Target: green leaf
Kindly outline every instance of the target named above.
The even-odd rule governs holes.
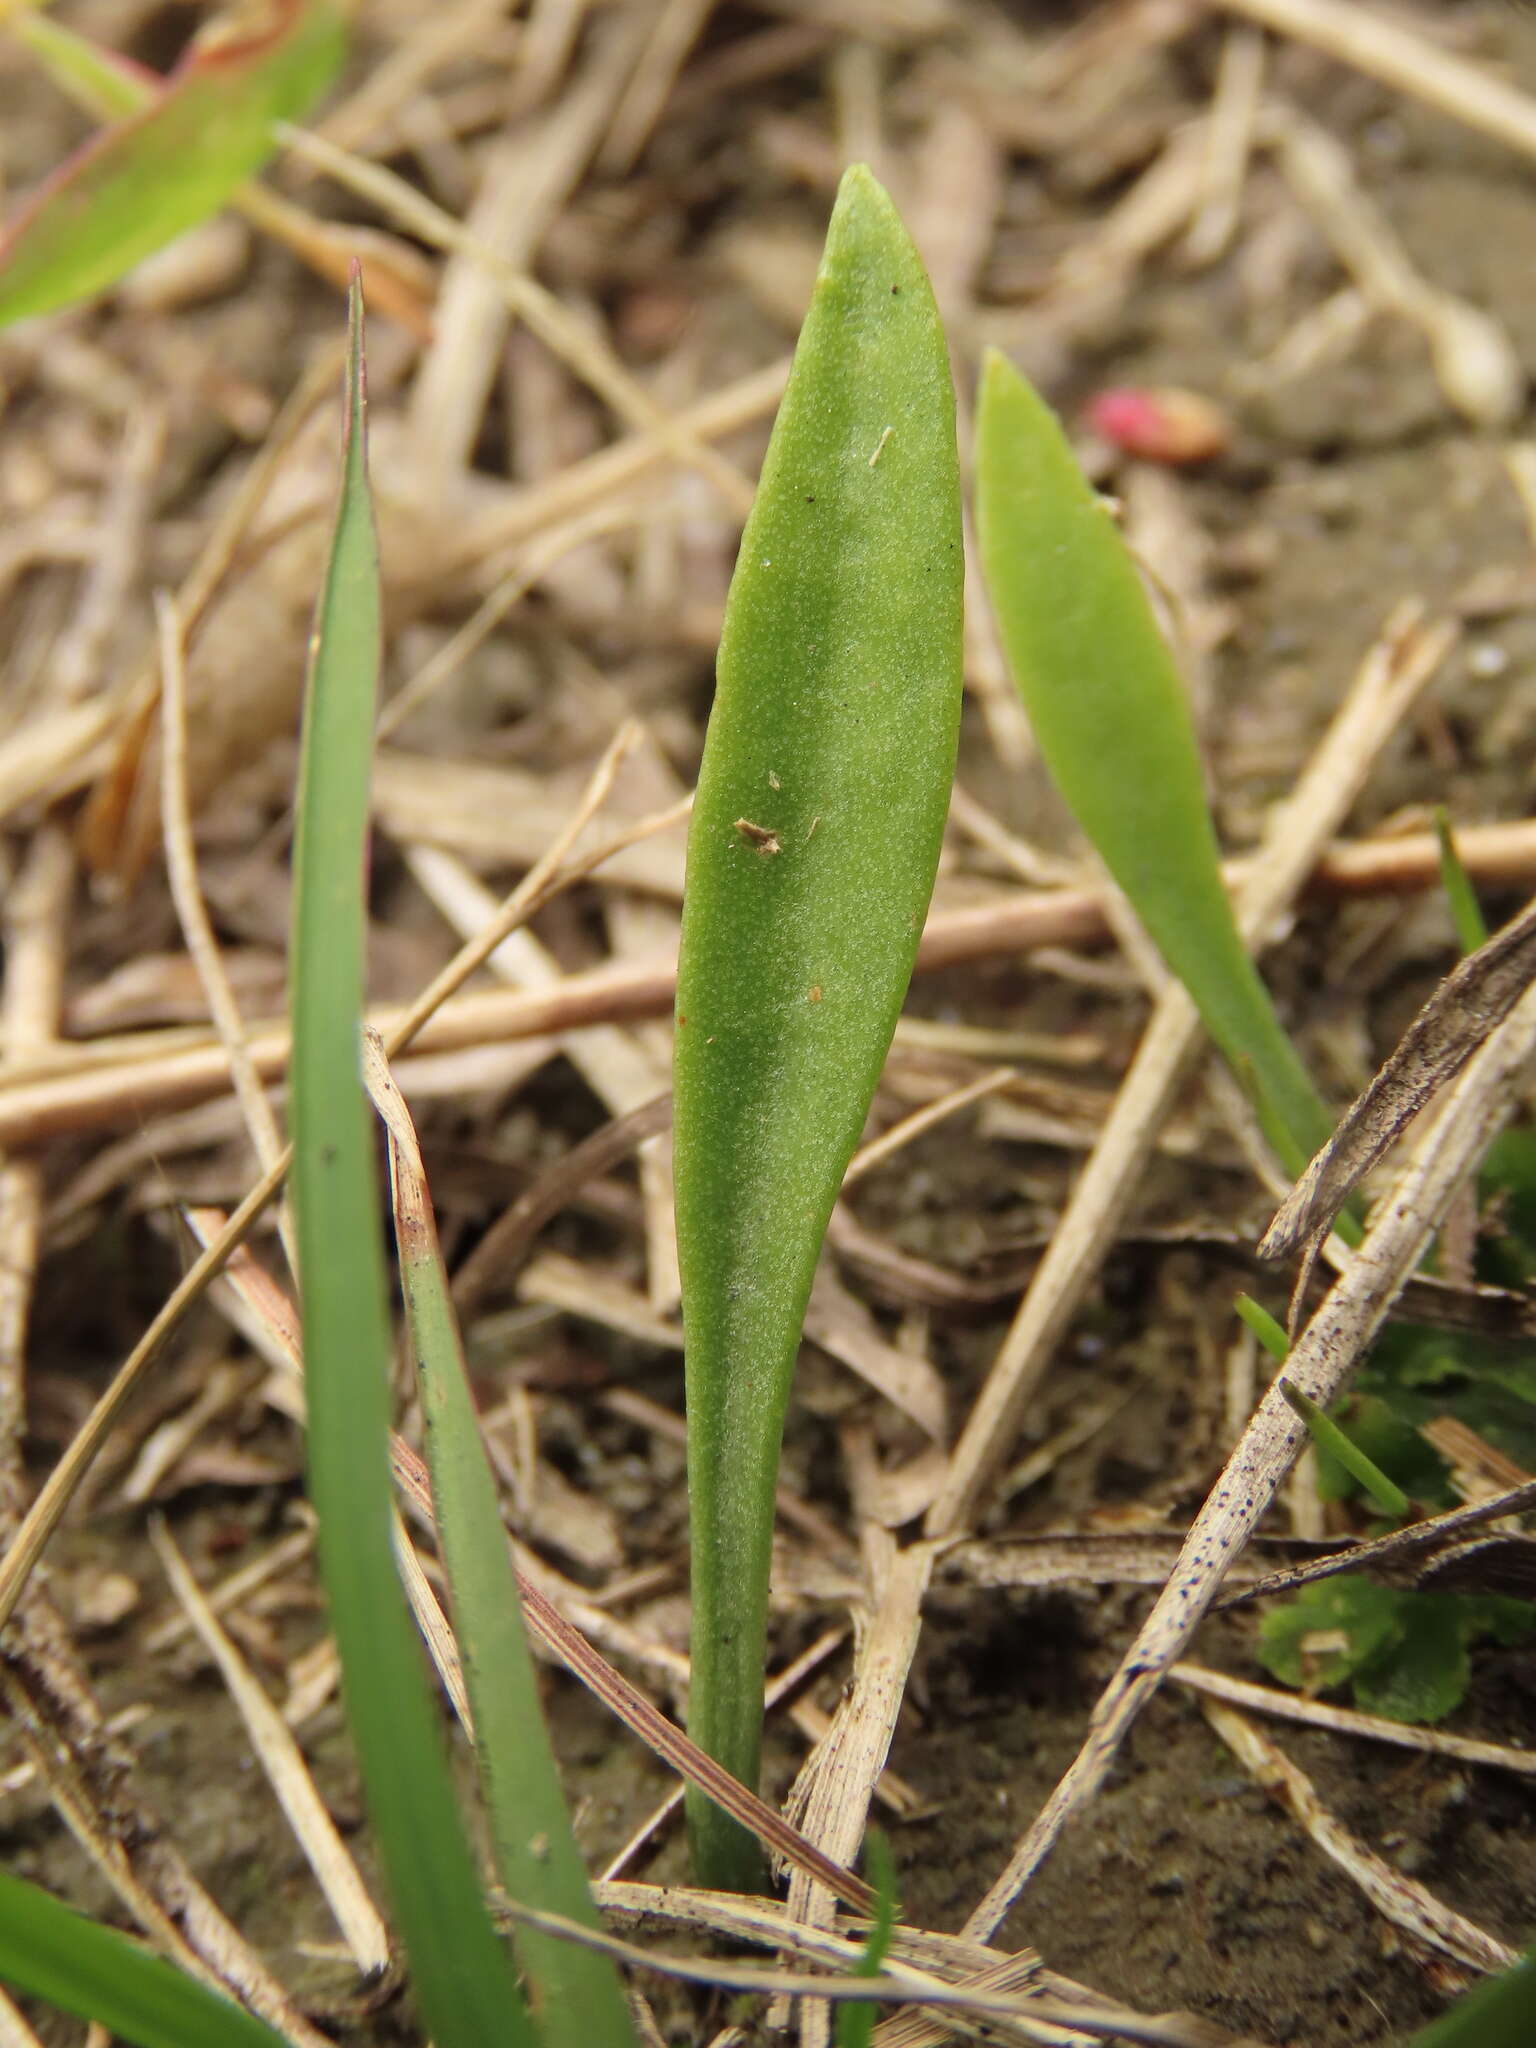
[[[317,624],[306,700],[298,806],[292,987],[291,1117],[295,1154],[292,1178],[307,1368],[309,1481],[318,1520],[319,1559],[342,1668],[344,1697],[373,1822],[426,2029],[439,2048],[503,2048],[535,2040],[509,1962],[486,1913],[479,1874],[457,1814],[440,1721],[394,1564],[389,1456],[391,1338],[371,1122],[361,1089],[359,1051],[364,985],[364,881],[370,760],[381,642],[380,570],[366,472],[360,289],[354,281],[350,297],[347,427],[341,493]]]
[[[1350,1440],[1370,1463],[1414,1499],[1437,1501],[1444,1489],[1445,1462],[1421,1434],[1415,1419],[1405,1415],[1397,1404],[1370,1393],[1348,1395],[1335,1411],[1346,1418]],[[1326,1500],[1348,1499],[1359,1490],[1359,1477],[1324,1453],[1327,1476],[1321,1492]]]
[[[1355,1704],[1363,1710],[1400,1723],[1431,1724],[1444,1719],[1464,1698],[1471,1677],[1464,1603],[1454,1595],[1411,1593],[1401,1596],[1398,1612],[1402,1635],[1388,1650],[1366,1661],[1353,1675],[1352,1690]]]
[[[1295,1600],[1271,1609],[1261,1624],[1259,1654],[1266,1668],[1285,1683],[1314,1692],[1349,1682],[1356,1706],[1386,1718],[1414,1724],[1442,1721],[1464,1699],[1471,1674],[1467,1646],[1486,1634],[1503,1643],[1521,1641],[1536,1628],[1536,1611],[1530,1603],[1496,1595],[1429,1592],[1389,1587],[1352,1577],[1333,1579],[1303,1588]]]
[[[730,588],[718,680],[691,827],[678,978],[675,1084],[676,1201],[686,1337],[694,1618],[690,1733],[745,1784],[757,1783],[773,1495],[784,1412],[812,1275],[843,1172],[857,1142],[905,994],[934,878],[953,772],[960,706],[962,550],[953,396],[943,332],[923,268],[885,192],[858,167],[841,184],[827,246]],[[703,1882],[752,1885],[761,1869],[755,1841],[690,1792],[694,1859]]]
[[[1088,484],[1053,413],[1003,357],[990,352],[982,379],[976,431],[977,520],[985,576],[1005,654],[1051,776],[1167,963],[1197,1005],[1209,1033],[1255,1098],[1269,1138],[1293,1173],[1328,1139],[1334,1124],[1281,1026],[1237,929],[1224,883],[1185,691],[1110,509]]]
[[[1235,1306],[1240,1319],[1274,1360],[1283,1364],[1289,1354],[1289,1339],[1285,1329],[1269,1310],[1246,1293],[1240,1293],[1235,1300]]]
[[[1474,953],[1487,943],[1489,934],[1474,887],[1459,854],[1447,810],[1442,804],[1434,811],[1434,824],[1438,842],[1440,875],[1451,911],[1460,950],[1464,956]]]
[[[1401,1641],[1404,1632],[1401,1610],[1403,1596],[1397,1590],[1352,1577],[1339,1577],[1304,1587],[1295,1599],[1267,1612],[1260,1629],[1259,1656],[1266,1668],[1287,1684],[1313,1692],[1340,1685],[1367,1662]]]
[[[107,289],[143,258],[218,209],[273,154],[273,122],[302,117],[332,81],[346,51],[343,19],[333,0],[275,0],[270,28],[242,35],[234,28],[218,26],[200,36],[149,104],[96,135],[30,197],[0,241],[0,326],[76,303]],[[104,62],[96,69],[95,85],[125,105],[133,74]],[[76,52],[76,69],[83,78],[90,74]]]
[[[137,2048],[283,2048],[282,2037],[261,2021],[119,1933],[82,1916],[36,1886],[0,1870],[0,1979],[17,1991],[40,1998],[80,2018],[95,2022]]]
[[[1473,1989],[1452,2010],[1415,2036],[1410,2048],[1527,2048],[1536,2036],[1536,1956],[1528,1956],[1508,1972]]]
[[[1326,1452],[1362,1487],[1382,1513],[1395,1519],[1403,1519],[1409,1511],[1408,1497],[1381,1470],[1332,1417],[1290,1380],[1282,1377],[1279,1382],[1280,1391],[1287,1402],[1304,1423],[1318,1448]]]
[[[509,1897],[601,1931],[572,1832],[544,1718],[507,1539],[470,1389],[432,1211],[409,1114],[385,1070],[372,1088],[389,1130],[401,1279],[422,1401],[436,1521],[468,1692],[498,1874]],[[514,1935],[519,1956],[532,1983],[543,2048],[634,2048],[629,2010],[610,1956],[525,1926]]]
[[[895,1868],[888,1841],[880,1828],[869,1828],[865,1844],[865,1871],[876,1892],[875,1914],[855,1974],[862,1977],[877,1977],[890,1948],[897,1914]],[[839,2006],[836,2033],[837,2048],[869,2048],[880,2009],[875,2003],[854,2001]]]

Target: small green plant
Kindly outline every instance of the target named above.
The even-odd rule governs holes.
[[[925,272],[887,196],[865,169],[846,174],[729,594],[713,705],[690,832],[676,1005],[675,1180],[686,1350],[693,1621],[690,1734],[747,1785],[757,1784],[770,1549],[781,1432],[807,1299],[830,1212],[868,1110],[909,980],[935,876],[954,765],[960,708],[962,549],[954,402],[944,338]],[[689,1818],[697,1876],[716,1887],[752,1888],[762,1881],[758,1843],[701,1797],[690,1793]]]
[[[1351,1575],[1304,1587],[1295,1599],[1270,1609],[1261,1625],[1259,1655],[1272,1674],[1288,1685],[1313,1692],[1348,1684],[1357,1707],[1391,1720],[1430,1724],[1444,1719],[1463,1699],[1470,1679],[1469,1644],[1483,1636],[1505,1644],[1525,1640],[1536,1626],[1536,1612],[1527,1602],[1496,1596],[1425,1592],[1376,1584]]]
[[[341,498],[318,619],[305,722],[298,808],[293,949],[292,1182],[307,1369],[309,1484],[319,1523],[319,1557],[341,1663],[349,1720],[426,2026],[444,2043],[533,2038],[520,1994],[485,1908],[475,1862],[458,1823],[437,1718],[392,1555],[392,1498],[388,1461],[390,1333],[370,1122],[359,1079],[359,1026],[364,990],[364,913],[360,886],[367,829],[367,781],[381,644],[377,547],[367,489],[360,301],[354,291],[350,329],[346,442]]]

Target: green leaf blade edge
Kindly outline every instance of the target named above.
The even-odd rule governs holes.
[[[0,1870],[0,1980],[26,1994],[42,1998],[66,2012],[97,2023],[136,2048],[283,2048],[283,2037],[254,2016],[205,1987],[167,1961],[144,1950],[120,1932],[81,1915],[39,1887]]]

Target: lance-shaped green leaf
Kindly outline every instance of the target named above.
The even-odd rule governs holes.
[[[1225,887],[1187,697],[1140,580],[1108,507],[1085,480],[1056,416],[1005,359],[993,351],[983,371],[976,434],[977,522],[986,582],[1007,660],[1051,776],[1170,968],[1192,997],[1211,1036],[1255,1097],[1267,1134],[1294,1173],[1332,1133],[1332,1120],[1286,1035],[1237,930]]]
[[[744,1783],[757,1781],[773,1495],[784,1411],[813,1271],[842,1174],[860,1133],[908,982],[933,882],[954,765],[960,699],[962,554],[953,396],[943,336],[926,274],[887,196],[864,168],[846,174],[731,587],[689,845],[678,981],[675,1081],[676,1196],[686,1347],[694,1625],[690,1733]],[[701,1798],[689,1794],[695,1861],[703,1881],[745,1887],[759,1869],[755,1842]]]
[[[218,26],[199,37],[148,105],[100,132],[64,163],[26,202],[0,241],[0,325],[73,304],[107,288],[145,257],[216,210],[273,154],[273,122],[301,118],[335,76],[345,51],[345,26],[333,0],[274,0],[265,22],[249,31]],[[95,74],[95,88],[125,105],[135,80],[130,69],[120,69],[114,89],[109,65]]]
[[[140,2048],[283,2048],[283,2038],[266,2024],[114,1930],[83,1917],[38,1887],[0,1870],[0,1981],[20,1992],[39,1997],[83,2019],[97,2022],[113,2035]]]
[[[351,289],[347,429],[341,493],[316,627],[305,709],[297,819],[292,994],[291,1118],[294,1154],[291,1182],[299,1258],[307,1387],[309,1486],[318,1521],[319,1562],[341,1665],[347,1716],[425,2030],[441,2048],[531,2048],[535,2039],[516,1981],[484,1906],[479,1873],[459,1818],[439,1718],[394,1562],[389,1451],[391,1339],[372,1128],[360,1076],[368,790],[381,644],[381,600],[377,546],[366,474],[360,290]]]

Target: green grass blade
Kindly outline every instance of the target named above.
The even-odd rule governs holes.
[[[534,2040],[510,1966],[485,1910],[478,1872],[457,1815],[439,1718],[393,1562],[388,1447],[391,1345],[372,1130],[360,1083],[359,1037],[364,988],[364,881],[370,757],[381,640],[381,609],[377,549],[366,475],[360,291],[351,291],[347,430],[341,495],[317,623],[305,712],[296,849],[291,1115],[295,1152],[292,1187],[301,1277],[308,1392],[308,1457],[321,1569],[342,1667],[344,1697],[387,1880],[426,2029],[439,2048],[502,2048]]]
[[[1194,999],[1211,1036],[1255,1097],[1269,1138],[1294,1174],[1331,1134],[1333,1123],[1284,1031],[1238,933],[1223,881],[1187,699],[1134,565],[1107,507],[1085,480],[1055,415],[1004,358],[993,351],[984,368],[977,418],[976,469],[978,528],[986,579],[1004,650],[1046,764],[1075,815],[1173,972]]]
[[[1287,1403],[1303,1422],[1318,1447],[1333,1457],[1363,1488],[1384,1514],[1399,1520],[1407,1517],[1410,1504],[1407,1496],[1315,1401],[1292,1382],[1282,1377],[1277,1384]]]
[[[70,159],[26,202],[0,242],[0,326],[76,303],[109,287],[146,256],[216,210],[273,154],[273,122],[301,118],[335,76],[345,51],[344,20],[332,0],[283,0],[267,29],[241,36],[232,31],[200,37],[149,103],[98,134]],[[104,61],[97,69],[95,84],[124,106],[132,74]],[[77,50],[73,69],[83,78],[87,70]]]
[[[121,1934],[80,1915],[40,1888],[0,1870],[0,1981],[83,2019],[98,2022],[113,2035],[140,2048],[283,2048],[283,2038],[267,2025]]]
[[[1489,933],[1475,889],[1460,857],[1447,809],[1442,805],[1435,808],[1434,823],[1438,846],[1440,875],[1450,907],[1460,949],[1464,957],[1476,952],[1488,942]]]
[[[1246,1293],[1241,1293],[1236,1297],[1235,1306],[1239,1317],[1273,1359],[1283,1364],[1289,1355],[1290,1341],[1285,1329],[1265,1307]]]
[[[676,1200],[686,1335],[694,1625],[690,1733],[745,1784],[757,1783],[773,1493],[784,1413],[810,1282],[841,1176],[859,1136],[908,981],[933,882],[953,771],[960,701],[962,563],[954,402],[943,335],[923,267],[886,195],[865,169],[843,178],[817,282],[731,586],[690,839],[678,979],[675,1080]],[[755,1841],[690,1792],[694,1863],[703,1882],[748,1887],[760,1866]]]
[[[465,1369],[460,1339],[413,1127],[381,1054],[367,1062],[371,1089],[389,1130],[401,1280],[427,1431],[426,1445],[439,1536],[465,1674],[498,1874],[509,1897],[599,1931],[600,1925],[574,1839],[543,1714],[508,1546]],[[544,2048],[632,2048],[636,2037],[614,1964],[605,1954],[524,1926],[514,1939],[531,1984]]]
[[[1277,1382],[1283,1397],[1303,1422],[1316,1445],[1335,1459],[1365,1490],[1383,1512],[1399,1520],[1409,1513],[1408,1497],[1317,1403],[1283,1375]],[[1244,1292],[1234,1303],[1240,1318],[1275,1360],[1283,1365],[1289,1354],[1290,1342],[1286,1332],[1268,1310]]]
[[[865,1872],[876,1891],[875,1913],[864,1951],[857,1966],[856,1975],[873,1978],[879,1974],[890,1948],[897,1914],[895,1867],[887,1839],[880,1829],[870,1828],[865,1843]],[[870,2048],[880,2008],[872,2002],[850,2002],[838,2008],[836,2038],[837,2048]]]
[[[1415,2036],[1410,2048],[1529,2048],[1536,2035],[1536,1955],[1529,1955],[1508,1972],[1471,1990],[1452,2010]]]

